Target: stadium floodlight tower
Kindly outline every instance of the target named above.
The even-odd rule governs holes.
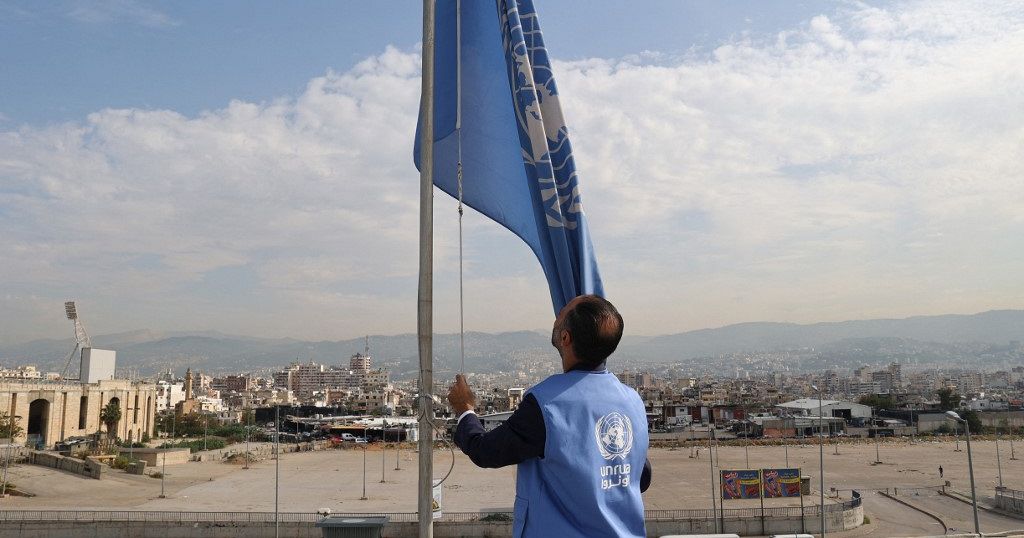
[[[74,301],[66,301],[65,308],[67,319],[73,321],[75,330],[75,336],[76,342],[74,347],[67,357],[61,375],[61,379],[67,379],[67,374],[72,360],[77,350],[92,347],[91,340],[82,323],[77,313],[76,305]],[[81,371],[78,376],[81,377]]]

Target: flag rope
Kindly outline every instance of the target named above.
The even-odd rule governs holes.
[[[458,147],[457,175],[458,191],[458,209],[459,251],[459,311],[460,333],[460,373],[465,375],[464,317],[464,290],[463,269],[464,265],[463,250],[463,218],[464,214],[463,201],[463,177],[461,116],[462,108],[461,61],[461,0],[456,0],[456,131]]]

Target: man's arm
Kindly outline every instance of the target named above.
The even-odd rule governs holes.
[[[519,463],[533,457],[543,457],[546,438],[546,431],[542,412],[536,398],[531,394],[527,394],[517,409],[508,420],[490,432],[486,432],[475,413],[475,397],[462,375],[457,375],[455,384],[449,390],[448,399],[454,411],[460,415],[454,436],[454,442],[477,466],[488,468],[496,468]],[[648,458],[644,464],[640,481],[641,492],[645,492],[649,487],[652,475],[652,468]]]
[[[535,397],[528,394],[514,413],[502,424],[490,432],[486,432],[475,413],[464,415],[457,425],[454,437],[455,444],[478,466],[488,468],[496,468],[516,464],[531,458],[543,456],[546,436],[542,413]]]

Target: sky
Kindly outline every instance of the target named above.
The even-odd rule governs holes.
[[[872,2],[536,1],[574,149],[590,226],[608,296],[623,311],[628,335],[663,334],[749,321],[815,322],[1024,308],[1024,10],[1016,0],[944,0]],[[256,336],[324,339],[416,331],[418,177],[411,156],[419,93],[420,2],[178,2],[108,1],[0,2],[0,304],[0,344],[73,335],[61,303],[74,298],[88,330],[94,335],[146,328],[159,331],[208,330]],[[549,328],[553,316],[543,274],[530,249],[500,226],[470,211],[464,222],[466,330],[499,331]],[[435,330],[448,333],[458,329],[458,235],[455,202],[437,190],[435,198]]]

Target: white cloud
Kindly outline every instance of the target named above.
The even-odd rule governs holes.
[[[859,5],[820,16],[776,36],[742,37],[703,55],[673,59],[653,52],[622,60],[597,58],[555,65],[583,180],[584,197],[608,289],[638,333],[667,332],[755,319],[804,321],[1021,307],[1024,299],[1018,276],[1024,269],[1023,108],[1024,16],[1008,2],[927,1],[901,4],[885,9]],[[194,117],[158,110],[102,110],[77,123],[0,132],[0,248],[11,254],[0,275],[10,288],[0,320],[14,340],[51,333],[40,312],[73,295],[96,303],[102,329],[209,327],[240,332],[333,338],[368,332],[403,332],[414,330],[418,179],[410,159],[419,87],[417,54],[390,48],[350,70],[312,79],[300,95],[265,103],[234,102]],[[468,326],[475,330],[535,328],[549,324],[550,310],[543,278],[530,251],[510,234],[472,214],[466,220]],[[455,329],[456,236],[453,203],[441,194],[436,199],[438,329]]]
[[[129,22],[151,27],[177,26],[180,22],[161,11],[142,2],[135,0],[77,0],[70,3],[68,16],[81,22],[90,23]]]

